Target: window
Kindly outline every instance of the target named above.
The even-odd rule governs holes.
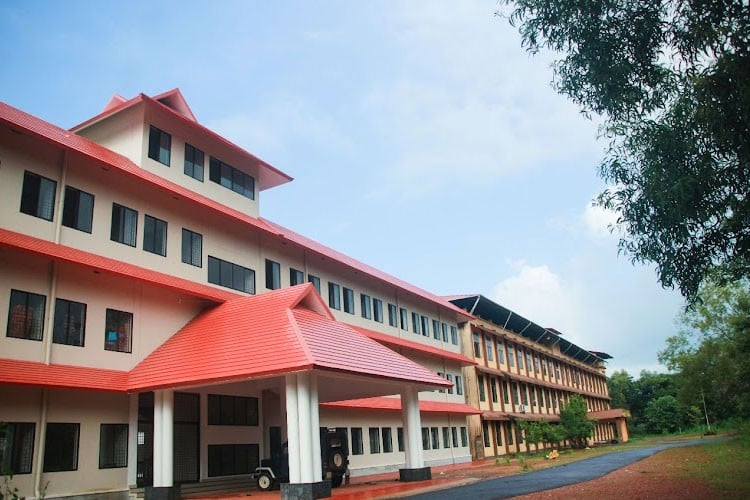
[[[134,247],[136,246],[137,224],[138,212],[129,208],[113,203],[111,227],[111,240]]]
[[[11,290],[7,331],[7,337],[42,341],[46,301],[46,296],[33,293],[15,290]]]
[[[525,384],[520,384],[519,386],[522,398],[522,400],[523,404],[528,406],[529,402],[527,387]]]
[[[298,285],[304,283],[304,272],[290,267],[290,286]]]
[[[432,448],[430,448],[431,441],[430,436],[430,432],[429,428],[425,427],[421,427],[423,451],[424,450],[428,450]]]
[[[406,309],[405,308],[401,308],[399,309],[400,319],[400,328],[403,330],[408,330],[408,314]]]
[[[106,316],[105,341],[104,350],[131,353],[132,344],[131,340],[132,336],[133,314],[131,313],[110,309],[106,309]]]
[[[28,474],[32,472],[33,451],[35,434],[35,423],[20,423],[12,422],[5,424],[4,428],[0,428],[0,461],[10,474],[16,475],[21,474]],[[6,470],[1,471],[5,474]]]
[[[377,454],[381,452],[380,443],[380,428],[376,427],[369,427],[369,436],[370,454]]]
[[[254,178],[247,174],[211,156],[210,161],[210,170],[209,174],[210,180],[221,185],[250,199],[254,199]]]
[[[362,455],[364,452],[363,447],[362,432],[362,428],[356,427],[351,429],[352,431],[352,455]]]
[[[490,445],[489,426],[489,422],[483,419],[482,423],[482,427],[483,441],[484,447],[489,447]]]
[[[446,323],[441,323],[442,341],[446,343],[448,342],[448,327]]]
[[[414,312],[411,313],[412,317],[412,328],[414,333],[416,334],[420,334],[420,317],[418,313]]]
[[[398,326],[398,322],[397,309],[396,305],[389,303],[387,307],[388,307],[388,318],[389,326],[393,327],[397,327]]]
[[[393,451],[392,434],[392,429],[389,427],[382,427],[382,448],[384,453],[390,453]]]
[[[258,399],[253,397],[246,397],[226,395],[208,394],[208,425],[215,425],[246,426],[258,426]]]
[[[101,424],[100,429],[99,469],[127,467],[128,447],[128,424]]]
[[[498,339],[497,344],[497,359],[499,364],[503,364],[505,363],[504,358],[504,344],[502,340]]]
[[[376,322],[383,323],[383,304],[382,300],[377,298],[373,298],[373,318]]]
[[[519,369],[523,370],[524,368],[523,352],[521,348],[520,347],[518,348],[517,357],[518,365]]]
[[[507,444],[509,445],[513,445],[514,443],[513,430],[512,423],[510,422],[505,422],[505,427]]]
[[[372,305],[371,296],[364,294],[360,294],[361,310],[361,316],[366,319],[372,319]]]
[[[56,181],[43,177],[25,170],[22,190],[20,212],[50,221],[54,218],[54,210],[56,191]]]
[[[149,138],[148,157],[168,166],[170,165],[171,147],[171,135],[151,125],[149,133]]]
[[[455,427],[451,427],[451,439],[453,448],[458,447],[458,436],[457,427],[453,426]]]
[[[495,441],[497,445],[502,445],[502,435],[500,421],[493,421],[493,425],[495,437]]]
[[[163,256],[166,256],[167,238],[167,222],[147,215],[144,215],[144,227],[143,250]]]
[[[421,316],[421,331],[423,336],[429,336],[429,324],[430,322],[428,317],[426,316]]]
[[[208,258],[208,281],[211,283],[252,294],[255,294],[255,272],[251,269],[210,256]]]
[[[438,427],[431,427],[430,432],[431,430],[431,439],[432,449],[438,449],[440,448],[439,437],[439,431]]]
[[[462,447],[466,447],[468,442],[467,429],[465,426],[461,426],[463,427],[460,427],[461,441],[461,445]]]
[[[490,380],[491,398],[493,403],[497,403],[498,401],[497,383],[495,378],[491,376]]]
[[[329,281],[328,286],[329,305],[332,309],[341,310],[341,304],[340,285]]]
[[[503,396],[503,401],[505,404],[509,404],[508,387],[507,383],[503,380],[501,383],[501,389]]]
[[[481,353],[480,338],[479,334],[475,331],[472,336],[473,338],[473,343],[474,357],[478,358],[481,357]]]
[[[55,303],[53,337],[53,342],[55,343],[76,346],[84,346],[84,341],[86,314],[86,304],[57,298]]]
[[[436,340],[440,340],[440,332],[439,321],[437,320],[433,320],[432,322],[433,338]]]
[[[403,428],[398,426],[397,431],[397,439],[398,451],[403,453],[404,449],[404,437]]]
[[[513,382],[512,384],[511,382],[511,388],[513,399],[513,401],[514,405],[518,405],[520,401],[519,400],[519,389],[517,383]]]
[[[204,152],[191,145],[186,143],[185,145],[184,166],[184,173],[189,176],[199,181],[203,182],[204,178]]]
[[[482,375],[478,375],[477,378],[478,383],[479,397],[480,401],[486,401],[485,387],[484,376]]]
[[[94,200],[94,196],[90,194],[69,186],[65,189],[62,224],[65,226],[89,233],[92,233],[92,227]]]
[[[489,335],[485,335],[485,345],[487,356],[488,361],[493,361],[493,356],[494,348],[492,343],[492,339]]]
[[[351,314],[355,314],[354,295],[354,291],[346,287],[343,287],[343,300],[344,312]]]
[[[453,383],[454,382],[454,378],[453,374],[448,373],[447,375],[446,373],[446,378],[449,382]],[[448,394],[453,394],[455,386],[452,386],[447,389]]]
[[[458,345],[458,338],[457,327],[455,326],[450,326],[451,339],[451,343],[454,345]]]
[[[208,445],[208,477],[248,474],[254,472],[259,463],[259,444],[243,443],[241,444],[230,444]]]
[[[273,290],[281,288],[281,271],[279,263],[265,258],[265,285],[266,289]]]
[[[508,366],[510,367],[514,367],[515,365],[514,347],[510,345],[507,352],[508,356]]]
[[[445,448],[449,448],[450,446],[450,431],[449,427],[442,427],[442,431],[443,447]]]
[[[319,295],[321,292],[321,282],[319,277],[309,274],[308,275],[308,282],[312,283]]]
[[[463,389],[462,378],[460,375],[456,375],[456,394],[461,395],[463,395]]]
[[[78,456],[80,424],[76,423],[48,423],[46,429],[46,444],[44,448],[44,457],[43,472],[73,471],[78,469]]]
[[[531,355],[527,350],[526,355],[526,366],[528,371],[530,371],[533,369],[532,362],[532,357]]]
[[[184,228],[182,230],[182,262],[188,264],[198,267],[202,267],[202,235]]]

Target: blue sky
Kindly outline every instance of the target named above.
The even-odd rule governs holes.
[[[517,31],[493,13],[500,7],[495,1],[262,2],[258,1],[175,2],[13,1],[0,2],[0,61],[0,99],[66,129],[98,113],[115,92],[129,99],[140,92],[153,95],[179,86],[199,121],[296,178],[290,184],[262,193],[261,214],[360,260],[438,294],[481,293],[544,326],[554,327],[580,346],[613,354],[608,373],[622,368],[637,376],[641,369],[664,371],[655,358],[666,337],[675,332],[674,320],[683,302],[676,292],[661,289],[651,268],[633,266],[617,252],[617,239],[605,229],[613,217],[590,205],[604,185],[595,172],[605,144],[596,140],[597,124],[581,117],[576,107],[550,89],[552,55],[529,56],[521,47]]]

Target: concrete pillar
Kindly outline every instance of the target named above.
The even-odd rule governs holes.
[[[289,474],[291,483],[302,483],[300,460],[300,448],[299,419],[297,393],[297,374],[286,375],[286,389],[285,394],[286,398],[287,435],[289,462]]]
[[[132,393],[128,395],[129,399],[129,422],[128,445],[128,485],[132,486],[136,485],[137,479],[137,453],[138,431],[138,417],[139,393]]]
[[[421,416],[420,416],[418,395],[417,391],[411,387],[405,387],[401,394],[402,414],[404,433],[406,464],[405,468],[399,470],[401,481],[417,481],[431,479],[431,468],[425,467],[423,453],[421,437]]]
[[[173,430],[174,392],[170,389],[165,390],[158,390],[154,392],[154,438],[153,461],[153,487],[146,487],[146,500],[169,500],[179,498],[179,486],[173,486]]]

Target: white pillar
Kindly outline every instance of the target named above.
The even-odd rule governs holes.
[[[318,391],[317,375],[310,372],[305,372],[285,376],[285,395],[287,426],[287,437],[289,457],[289,475],[291,484],[307,484],[320,482],[322,467],[320,453]]]
[[[310,430],[311,419],[310,402],[310,393],[309,389],[310,383],[308,373],[301,373],[297,375],[297,386],[298,420],[300,440],[300,447],[299,451],[300,459],[301,483],[311,483],[315,481],[313,474],[313,467],[312,438]]]
[[[402,414],[402,418],[404,426],[404,432],[406,463],[406,469],[419,469],[424,467],[424,461],[421,437],[421,418],[419,408],[418,392],[413,388],[407,386],[401,394]]]
[[[154,471],[153,484],[154,487],[173,487],[173,412],[174,394],[172,390],[166,390],[157,390],[154,394],[154,430],[153,473]]]
[[[319,403],[318,394],[318,378],[316,373],[310,372],[310,422],[312,429],[312,453],[314,482],[322,480],[322,465],[321,454],[320,431]]]
[[[289,475],[290,483],[295,484],[301,483],[300,453],[299,452],[300,447],[299,422],[297,391],[297,378],[296,374],[285,375],[285,389],[288,449],[289,463]]]

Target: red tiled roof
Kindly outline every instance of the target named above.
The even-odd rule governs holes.
[[[426,345],[413,341],[363,328],[363,327],[354,326],[352,327],[364,335],[385,345],[402,348],[437,358],[451,360],[467,366],[476,365],[476,362],[461,354]]]
[[[322,407],[339,408],[377,410],[396,411],[401,411],[401,403],[400,398],[384,397],[376,397],[372,398],[367,398],[351,400],[321,403]],[[431,413],[446,413],[470,415],[475,414],[481,414],[481,411],[467,404],[436,401],[427,401],[423,400],[419,402],[420,412]]]
[[[38,362],[4,359],[0,359],[0,383],[18,384],[33,386],[41,386],[62,389],[78,389],[99,390],[123,392],[127,391],[128,372],[105,369],[54,364],[48,365]]]
[[[84,251],[8,230],[0,227],[0,246],[5,246],[48,257],[60,262],[67,262],[87,267],[99,272],[112,274],[137,280],[192,295],[204,299],[216,302],[223,302],[242,295],[240,294],[169,275]]]

